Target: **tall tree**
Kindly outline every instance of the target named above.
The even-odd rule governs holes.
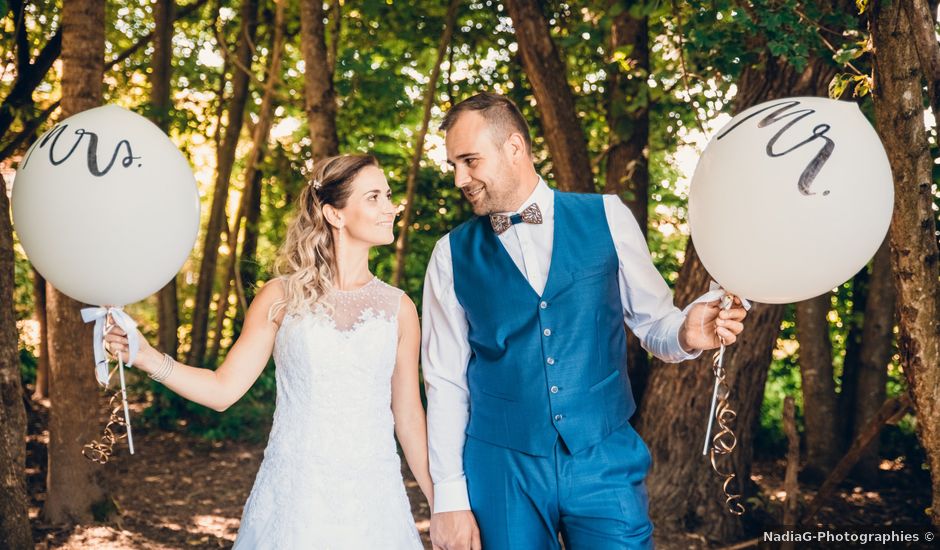
[[[654,358],[647,388],[638,412],[637,429],[647,442],[653,457],[653,468],[648,479],[651,517],[666,529],[698,531],[713,540],[731,540],[743,534],[739,518],[727,512],[721,494],[721,482],[701,454],[702,444],[714,381],[711,366],[712,353],[708,353],[695,360],[672,366]],[[754,435],[758,425],[760,408],[769,365],[784,311],[781,305],[754,304],[748,315],[745,332],[723,357],[737,417],[734,426],[738,444],[731,458],[736,483],[743,484],[745,497],[753,488],[749,487]],[[733,108],[736,113],[758,103],[782,97],[805,95],[826,95],[835,70],[825,58],[812,56],[800,70],[783,57],[773,55],[765,44],[760,50],[759,61],[746,65],[738,79]],[[681,307],[689,303],[708,289],[710,277],[698,257],[690,239],[675,288],[675,303]]]
[[[910,22],[904,10],[912,6],[907,3],[877,1],[871,7],[870,24],[874,52],[873,65],[875,79],[874,100],[877,129],[887,152],[894,178],[895,204],[890,231],[891,260],[898,303],[898,343],[900,356],[918,417],[917,432],[931,470],[933,501],[929,516],[935,526],[940,526],[940,368],[940,283],[938,279],[938,258],[937,231],[931,186],[933,165],[922,116],[924,99],[921,83],[923,76]],[[911,12],[911,19],[930,15],[920,12]]]
[[[244,0],[240,11],[241,21],[236,52],[231,64],[233,72],[232,83],[233,93],[227,108],[228,121],[218,156],[218,162],[214,192],[203,248],[203,256],[199,272],[192,319],[191,345],[187,358],[187,364],[199,366],[203,364],[207,341],[207,333],[209,314],[209,305],[212,297],[218,260],[218,252],[223,224],[227,224],[226,207],[230,182],[237,146],[243,125],[245,108],[249,95],[248,88],[253,55],[252,45],[255,41],[258,19],[258,0]]]
[[[445,19],[443,32],[439,41],[435,60],[424,96],[423,105],[422,120],[415,139],[415,147],[409,167],[406,183],[406,193],[402,215],[400,223],[401,227],[395,246],[395,269],[393,277],[393,284],[401,288],[405,267],[408,239],[414,206],[416,183],[431,115],[434,100],[437,95],[438,83],[445,54],[450,44],[460,0],[451,0]]]
[[[6,182],[0,174],[0,298],[0,361],[0,538],[9,548],[17,550],[32,548],[25,478],[25,454],[26,418],[19,368],[18,339],[13,297],[15,286],[13,240],[9,201]]]
[[[32,268],[33,282],[34,317],[38,327],[39,345],[35,386],[33,399],[41,399],[49,396],[48,340],[46,316],[46,281],[38,271]]]
[[[854,414],[858,389],[859,367],[862,343],[862,336],[868,292],[869,266],[865,266],[853,277],[851,285],[851,309],[843,324],[848,328],[845,338],[845,350],[842,373],[840,379],[840,391],[838,397],[838,409],[837,420],[841,449],[848,449],[853,442],[854,422]]]
[[[314,161],[338,154],[338,140],[336,128],[336,115],[337,109],[333,78],[333,68],[330,64],[325,39],[325,15],[322,0],[301,0],[301,46],[305,67],[305,106],[311,140],[311,153]]]
[[[837,432],[837,406],[828,316],[831,306],[831,294],[827,293],[817,297],[796,303],[796,325],[799,344],[799,359],[802,384],[807,462],[803,472],[820,483],[840,458],[840,439]]]
[[[857,365],[846,365],[845,369],[853,368],[857,373],[852,421],[852,439],[857,438],[876,415],[880,406],[886,399],[887,368],[892,352],[893,328],[895,324],[895,293],[892,274],[889,242],[887,238],[874,257],[869,279]],[[878,473],[878,438],[866,449],[855,471],[864,479],[874,481]]]
[[[566,191],[595,192],[594,179],[585,138],[578,116],[573,93],[568,83],[566,67],[551,36],[550,30],[539,3],[520,0],[507,0],[505,4],[512,20],[519,52],[527,78],[531,84],[552,162],[552,170],[559,188]]]
[[[232,286],[238,288],[241,282],[237,269],[239,258],[237,251],[238,239],[242,220],[246,219],[255,195],[260,196],[260,165],[273,122],[276,91],[280,81],[281,63],[284,43],[285,7],[287,0],[279,0],[276,7],[271,51],[258,119],[254,127],[251,150],[245,167],[243,191],[237,211],[229,231],[230,252],[226,265],[226,276],[223,282],[217,309],[216,332],[210,352],[210,363],[214,363],[220,348],[224,319]],[[247,304],[240,304],[242,310],[246,309]],[[246,238],[249,230],[246,226]],[[236,290],[236,294],[243,295]]]
[[[101,413],[97,403],[98,386],[89,368],[94,362],[91,348],[92,326],[84,324],[80,314],[81,304],[65,295],[47,283],[47,315],[49,346],[50,402],[48,463],[47,496],[43,512],[50,523],[87,522],[93,518],[92,508],[107,509],[101,505],[108,497],[97,465],[83,457],[80,446],[96,436]],[[96,0],[73,0],[64,3],[62,11],[62,118],[101,105],[103,98],[103,70],[105,19],[104,1]]]
[[[604,192],[618,195],[630,209],[645,237],[648,229],[649,159],[649,93],[647,81],[650,70],[648,19],[646,15],[634,16],[625,0],[614,0],[609,8],[620,10],[611,23],[610,40],[611,59],[607,99],[607,119],[609,131],[609,146],[606,159],[606,178]],[[627,330],[628,364],[630,383],[638,403],[641,399],[649,374],[649,357],[639,340],[631,331]]]
[[[158,0],[154,5],[155,30],[154,35],[154,50],[152,58],[152,71],[150,76],[152,116],[153,120],[164,132],[168,132],[172,105],[170,91],[172,64],[172,45],[174,13],[176,7],[175,0]],[[176,358],[178,350],[178,340],[177,331],[179,323],[179,313],[176,276],[174,277],[158,292],[158,347]]]
[[[27,27],[25,23],[27,1],[22,0],[15,0],[9,3],[15,19],[20,21],[15,38],[18,45],[16,59],[17,71],[13,85],[9,93],[0,105],[0,138],[4,138],[17,115],[33,104],[32,94],[43,80],[46,74],[59,56],[62,48],[62,36],[61,27],[45,44],[34,61],[30,62],[30,54],[26,37]]]

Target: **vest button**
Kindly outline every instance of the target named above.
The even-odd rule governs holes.
[[[543,332],[544,336],[548,337],[549,336],[553,333],[552,332],[550,329],[547,328],[543,330]]]
[[[557,386],[553,386],[550,388],[550,392],[554,394],[556,394],[559,392],[559,388]]]
[[[561,421],[563,418],[564,417],[560,414],[556,414],[554,417],[554,420],[557,421]]]
[[[550,365],[554,365],[555,363],[555,361],[553,357],[548,357],[546,361],[547,364]]]
[[[549,304],[545,301],[541,301],[539,307],[544,310],[545,309],[547,309],[548,305]]]

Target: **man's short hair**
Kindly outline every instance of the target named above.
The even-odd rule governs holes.
[[[527,153],[531,153],[532,146],[529,127],[515,103],[507,97],[494,93],[482,92],[464,100],[452,107],[446,114],[440,127],[441,131],[448,131],[455,123],[460,114],[467,111],[476,111],[485,119],[498,145],[502,145],[511,134],[516,132],[521,134],[524,139]]]

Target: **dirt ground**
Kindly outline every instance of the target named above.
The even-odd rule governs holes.
[[[236,536],[242,509],[261,461],[264,444],[231,441],[209,442],[181,432],[168,432],[136,428],[134,434],[136,455],[128,455],[126,442],[120,442],[112,462],[102,466],[118,512],[116,519],[108,523],[98,523],[65,528],[44,523],[40,513],[45,494],[46,450],[48,435],[46,428],[47,409],[40,403],[34,403],[30,413],[27,467],[34,538],[37,549],[123,549],[230,548]],[[926,472],[907,464],[886,462],[882,464],[883,479],[877,488],[864,488],[846,482],[819,515],[821,525],[927,525],[924,511],[929,504],[929,477]],[[752,478],[762,489],[762,501],[750,503],[757,521],[773,517],[769,510],[780,509],[785,461],[755,463]],[[429,509],[413,478],[405,466],[403,473],[417,527],[428,549]],[[656,530],[656,547],[669,550],[711,548],[700,536],[689,533],[667,533]],[[813,497],[813,492],[802,488],[806,497]]]

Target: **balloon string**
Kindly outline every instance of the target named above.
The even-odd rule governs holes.
[[[723,365],[723,358],[726,348],[724,341],[720,339],[721,345],[718,351],[713,355],[712,366],[715,379],[705,443],[703,454],[707,454],[710,448],[710,460],[713,470],[724,479],[722,487],[725,497],[725,504],[730,514],[741,515],[746,511],[740,501],[741,495],[730,491],[731,484],[736,476],[733,471],[722,471],[717,464],[717,457],[725,455],[730,455],[736,447],[736,437],[730,425],[736,419],[736,413],[730,406],[728,400],[730,390],[726,380],[726,372]],[[722,299],[721,310],[729,310],[733,302],[733,296],[726,294]],[[719,430],[715,435],[711,436],[713,425],[717,421]]]
[[[115,442],[126,437],[128,441],[129,453],[134,455],[134,446],[127,397],[123,358],[118,354],[118,366],[115,370],[119,371],[120,389],[113,392],[109,400],[109,419],[104,429],[100,440],[93,440],[82,447],[82,455],[89,459],[100,464],[106,464],[113,454],[113,449]],[[108,334],[117,324],[112,322],[109,315],[103,334]],[[121,427],[122,425],[125,429],[123,434],[116,433],[114,428]],[[120,395],[121,404],[115,404]],[[108,380],[113,373],[112,369],[112,373],[107,375]],[[119,413],[123,412],[123,418]]]

